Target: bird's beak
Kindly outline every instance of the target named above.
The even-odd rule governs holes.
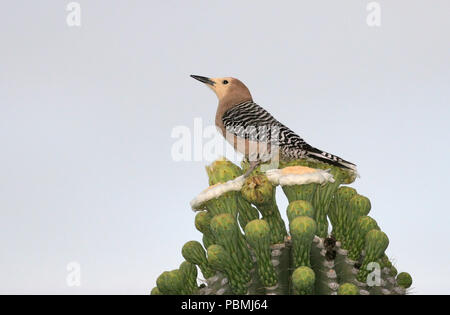
[[[209,85],[214,86],[215,82],[209,78],[203,76],[193,75],[189,75],[193,78],[199,81]]]

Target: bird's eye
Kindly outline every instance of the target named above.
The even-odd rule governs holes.
[[[225,81],[224,79],[223,84],[228,84],[229,83],[226,79]]]

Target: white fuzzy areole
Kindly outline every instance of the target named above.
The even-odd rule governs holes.
[[[240,176],[232,180],[231,180],[221,184],[215,186],[202,192],[195,198],[190,202],[191,208],[195,211],[200,210],[199,207],[204,203],[210,200],[215,199],[228,192],[233,191],[240,191],[243,185],[245,180],[244,176]]]
[[[223,295],[225,293],[226,289],[224,288],[219,289],[216,293],[218,295]]]
[[[207,279],[206,280],[209,285],[213,284],[214,283],[219,280],[219,276],[217,275],[214,276]]]
[[[331,269],[333,268],[335,264],[334,265],[334,260],[328,261],[329,260],[325,260],[323,263],[323,266],[328,268]]]
[[[330,282],[329,281],[328,286],[330,289],[335,291],[338,290],[339,286],[339,284],[335,282]]]
[[[266,175],[270,182],[276,185],[286,186],[297,185],[301,185],[313,183],[323,184],[327,182],[334,182],[333,176],[328,171],[319,169],[312,173],[298,174],[283,174],[282,169],[272,169],[267,171],[266,170]]]
[[[401,287],[395,287],[394,290],[395,293],[400,294],[400,295],[405,294],[406,291],[407,290]]]
[[[280,249],[280,250],[284,248],[285,248],[286,245],[284,243],[281,243],[277,244],[273,244],[270,246],[272,250]]]
[[[272,291],[278,289],[279,285],[278,283],[274,286],[270,287],[266,287],[266,290]]]
[[[276,257],[281,255],[281,250],[276,249],[272,251],[272,254],[271,252],[272,257]]]
[[[337,275],[334,269],[330,269],[327,273],[326,272],[327,278],[332,279],[336,279],[337,277]]]
[[[346,256],[345,261],[346,263],[352,265],[352,266],[355,265],[356,261],[353,260],[347,257]]]
[[[391,293],[391,291],[387,289],[383,289],[385,288],[381,289],[381,293],[384,295],[390,295]]]

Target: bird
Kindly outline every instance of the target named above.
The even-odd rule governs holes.
[[[205,84],[217,95],[218,103],[215,119],[215,125],[224,138],[249,161],[249,167],[243,177],[247,177],[258,165],[274,160],[290,161],[297,159],[303,159],[317,161],[357,173],[357,166],[335,155],[313,147],[297,134],[273,117],[267,110],[255,103],[249,90],[245,84],[238,79],[232,77],[212,78],[192,74],[191,77]]]

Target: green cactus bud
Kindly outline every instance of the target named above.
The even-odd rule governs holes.
[[[213,244],[215,242],[213,233],[211,231],[210,227],[210,223],[212,219],[212,215],[207,211],[201,211],[199,212],[198,212],[195,218],[195,225],[196,229],[202,233],[203,233],[203,243],[205,247],[206,248]]]
[[[242,193],[245,199],[252,203],[256,205],[266,204],[272,201],[274,192],[274,187],[264,175],[258,175],[252,176],[247,178],[242,188]]]
[[[299,216],[307,216],[314,219],[315,215],[315,210],[311,203],[307,201],[303,200],[296,200],[294,201],[289,203],[289,204],[286,211],[287,212],[287,216],[290,222],[295,218]]]
[[[193,264],[187,261],[183,261],[185,262],[182,262],[179,268],[179,269],[183,275],[184,279],[186,283],[186,287],[188,288],[188,293],[191,294],[195,292],[195,291],[198,287],[197,280],[197,276],[198,274],[196,265]]]
[[[367,197],[357,194],[350,199],[349,203],[349,207],[352,208],[356,209],[359,216],[367,216],[371,209],[371,203],[370,201]]]
[[[310,266],[310,253],[312,242],[314,238],[317,226],[315,221],[309,217],[301,216],[294,219],[290,224],[290,231],[292,239],[292,245],[293,267],[296,268],[302,266]]]
[[[230,282],[230,286],[235,294],[246,294],[248,286],[247,284],[249,280],[247,277],[242,277],[242,270],[236,265],[231,257],[225,248],[219,245],[211,245],[208,249],[208,261],[211,266],[216,270],[224,272],[227,276]]]
[[[197,213],[195,217],[195,226],[197,229],[199,231],[204,234],[212,233],[210,231],[210,223],[212,219],[212,217],[210,213],[206,211],[201,211]]]
[[[245,228],[245,235],[247,240],[250,245],[254,250],[257,258],[257,262],[258,272],[260,280],[265,287],[271,287],[277,285],[277,277],[273,266],[271,260],[270,237],[271,237],[269,224],[263,220],[252,220]]]
[[[164,272],[158,277],[157,282],[157,287],[162,294],[167,295],[174,295],[187,294],[185,288],[184,279],[182,273],[178,270],[168,271]]]
[[[275,188],[264,175],[255,175],[247,178],[241,190],[242,195],[245,199],[254,204],[261,213],[264,220],[269,224],[271,232],[271,242],[272,244],[284,242],[284,239],[287,234],[285,224],[280,214],[275,198]]]
[[[182,251],[182,256],[190,263],[198,265],[202,273],[205,278],[211,278],[214,274],[209,265],[206,257],[206,253],[204,249],[200,243],[196,241],[189,241],[183,246]]]
[[[161,295],[163,294],[159,291],[158,287],[154,287],[151,291],[151,293],[149,294],[154,295]]]
[[[341,285],[340,286],[337,293],[339,295],[359,295],[359,290],[357,286],[353,284],[349,283],[345,283]]]
[[[224,158],[222,158],[215,161],[207,167],[206,165],[206,169],[209,179],[209,185],[214,185],[220,183],[224,183],[230,180],[232,180],[241,175],[242,175],[242,170],[238,166],[234,164],[230,161]]]
[[[225,272],[228,266],[232,266],[233,262],[231,258],[223,247],[219,245],[216,244],[209,246],[207,251],[208,255],[208,262],[213,269],[220,271]]]
[[[171,273],[169,271],[165,271],[158,277],[156,281],[158,290],[162,293],[160,294],[168,295],[175,294],[171,285],[169,273]]]
[[[362,263],[362,265],[357,275],[358,281],[362,282],[366,282],[368,274],[371,271],[367,270],[369,263],[376,262],[381,258],[389,244],[389,240],[386,234],[379,230],[374,229],[370,231],[366,234],[365,241],[365,250],[366,254]]]
[[[311,268],[304,266],[295,269],[292,275],[292,284],[295,292],[294,293],[298,295],[309,295],[313,294],[314,290],[315,278],[315,273]]]
[[[217,244],[222,245],[230,255],[236,265],[241,266],[243,270],[248,272],[253,266],[249,250],[244,237],[241,233],[235,218],[229,214],[222,214],[214,217],[211,222],[211,229],[215,237]]]
[[[351,259],[356,261],[359,260],[362,251],[364,247],[366,234],[371,230],[375,229],[379,229],[377,222],[372,218],[368,216],[363,216],[358,218],[356,222],[354,235],[355,237],[349,249],[348,257]]]
[[[412,278],[410,274],[405,272],[400,272],[402,273],[398,274],[396,280],[398,285],[406,289],[410,287],[412,284]]]
[[[358,176],[358,173],[354,171],[350,170],[345,170],[341,168],[340,170],[343,172],[342,179],[342,184],[346,184],[346,185],[350,184],[354,182]]]
[[[340,187],[337,192],[337,196],[339,199],[340,200],[345,202],[348,203],[354,195],[358,194],[357,193],[355,189],[347,186],[342,186],[344,187]]]

